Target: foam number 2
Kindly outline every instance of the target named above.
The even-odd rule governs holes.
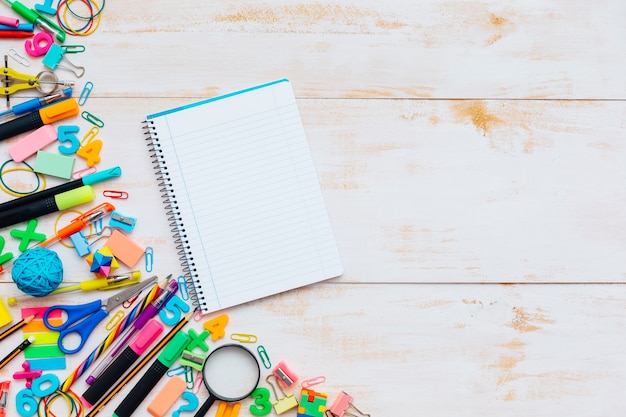
[[[19,414],[24,417],[28,417],[32,416],[37,413],[38,407],[38,401],[34,397],[32,390],[26,388],[19,391],[16,396],[16,409]]]
[[[76,151],[76,155],[85,159],[88,167],[92,167],[101,160],[100,156],[100,152],[102,148],[102,141],[98,139],[94,139],[82,146]]]
[[[222,314],[222,315],[207,321],[203,323],[203,327],[211,333],[211,340],[215,341],[225,336],[225,328],[229,320],[229,316],[226,314]]]
[[[174,295],[159,312],[159,316],[163,323],[169,326],[173,326],[179,322],[182,317],[182,313],[186,313],[190,311],[190,307],[178,296]]]
[[[270,391],[266,388],[262,387],[258,387],[252,392],[251,397],[255,400],[253,405],[250,405],[249,409],[252,414],[256,416],[264,416],[270,413],[272,409],[272,405],[270,401]]]
[[[59,144],[58,148],[59,152],[65,155],[70,155],[76,153],[80,146],[80,140],[73,134],[79,132],[79,127],[74,125],[69,125],[65,126],[59,126],[57,130],[58,132],[58,142],[70,142],[64,146]]]

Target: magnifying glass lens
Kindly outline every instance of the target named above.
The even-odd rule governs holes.
[[[250,395],[258,384],[260,371],[258,363],[252,354],[247,350],[236,345],[224,346],[212,352],[206,360],[203,369],[203,375],[204,381],[209,391],[217,398],[223,400],[237,401]]]

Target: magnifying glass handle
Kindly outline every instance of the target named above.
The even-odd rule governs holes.
[[[202,405],[194,415],[194,417],[201,417],[205,416],[208,411],[217,398],[211,394],[209,397]]]

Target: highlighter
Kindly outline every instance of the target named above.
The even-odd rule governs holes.
[[[75,116],[79,113],[79,106],[75,98],[69,98],[43,107],[39,109],[16,118],[0,124],[0,140],[8,139],[17,135],[23,133],[36,129],[46,124],[50,124],[70,117]]]
[[[30,220],[53,212],[60,211],[93,201],[95,198],[95,191],[92,186],[86,185],[38,200],[32,202],[24,206],[19,206],[0,211],[0,227],[4,227],[24,221]]]
[[[163,351],[116,409],[113,414],[114,417],[130,417],[144,399],[146,399],[148,395],[176,360],[180,357],[186,346],[190,343],[191,339],[185,332],[179,331],[167,345]]]
[[[82,395],[82,402],[89,407],[99,401],[102,397],[113,385],[131,366],[144,352],[159,335],[163,331],[164,327],[158,320],[154,319],[149,321],[133,342],[125,348],[105,370]]]

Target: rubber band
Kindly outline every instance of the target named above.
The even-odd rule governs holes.
[[[45,189],[46,185],[46,181],[44,176],[42,176],[34,171],[33,167],[26,162],[21,162],[27,167],[16,167],[5,170],[4,169],[7,164],[15,161],[11,160],[6,160],[0,167],[0,188],[8,194],[16,197],[20,197],[34,193],[38,191],[42,186],[41,190]],[[13,189],[6,184],[4,180],[4,174],[16,171],[23,171],[32,172],[35,176],[37,180],[37,185],[33,190],[25,192],[18,191]]]
[[[73,416],[78,417],[83,416],[84,410],[82,403],[76,393],[70,390],[66,392],[58,390],[56,392],[39,400],[37,412],[38,417],[42,417],[46,416],[57,417],[52,411],[52,407],[56,401],[60,398],[64,399],[67,404],[67,408],[69,412],[66,417],[71,417]],[[43,403],[43,411],[41,406]]]
[[[100,8],[93,0],[87,0],[90,2],[88,3],[93,3],[98,9],[96,13],[94,15],[93,10],[90,6],[90,12],[91,10],[92,14],[90,17],[84,16],[79,15],[72,10],[69,6],[68,2],[67,8],[75,17],[86,20],[88,19],[92,19],[100,15],[104,9],[106,0],[103,0],[102,5]]]
[[[81,32],[85,30],[89,31],[93,24],[93,19],[89,19],[85,25],[79,29],[74,29],[70,27],[67,21],[67,16],[68,0],[61,0],[57,8],[57,21],[62,28],[67,32],[65,33],[76,35]],[[63,13],[63,18],[65,22],[61,21],[61,6],[65,4],[66,8],[65,13]],[[89,7],[90,11],[93,12],[93,9],[91,5],[88,0],[80,0]]]

